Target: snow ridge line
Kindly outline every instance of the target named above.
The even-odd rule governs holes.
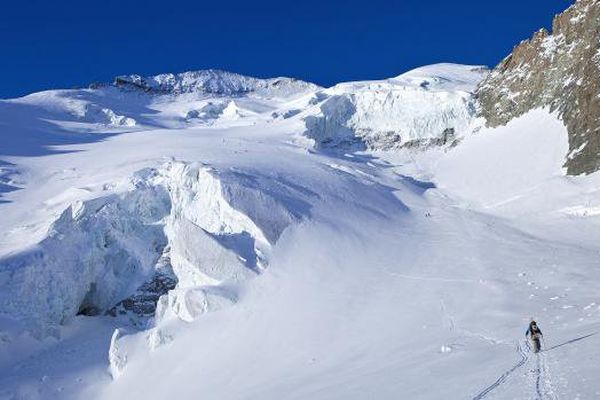
[[[480,400],[484,398],[491,392],[497,388],[504,383],[513,372],[525,364],[529,358],[530,351],[528,346],[523,347],[519,342],[516,350],[519,355],[520,355],[521,359],[511,368],[503,373],[494,383],[487,387],[473,398],[472,400]]]

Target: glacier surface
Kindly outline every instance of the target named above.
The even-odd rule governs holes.
[[[480,67],[441,64],[420,68],[387,80],[343,83],[328,89],[288,78],[262,80],[214,70],[151,77],[125,76],[111,84],[82,89],[48,91],[0,102],[0,211],[0,399],[198,399],[380,399],[499,398],[595,398],[597,391],[600,302],[596,288],[600,198],[598,173],[582,177],[566,177],[562,168],[568,150],[566,128],[546,108],[532,111],[501,128],[485,128],[475,116],[474,88],[487,72]],[[522,334],[533,316],[546,334],[547,351],[538,355],[529,352]]]

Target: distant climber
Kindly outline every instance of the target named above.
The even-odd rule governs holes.
[[[537,325],[536,321],[532,320],[530,323],[528,328],[526,332],[526,337],[530,340],[532,344],[532,348],[534,353],[538,353],[541,349],[541,342],[543,335],[541,331]]]

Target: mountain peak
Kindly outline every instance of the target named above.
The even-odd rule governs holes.
[[[240,95],[253,92],[272,91],[290,93],[318,89],[317,85],[292,78],[283,77],[264,79],[256,78],[217,69],[208,69],[204,70],[190,71],[175,74],[167,73],[145,77],[136,74],[119,76],[115,78],[113,85],[121,88],[140,89],[146,92],[161,94],[206,93],[221,95]]]

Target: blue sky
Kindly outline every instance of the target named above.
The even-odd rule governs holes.
[[[501,1],[447,0],[372,0],[364,1],[312,0],[282,1],[260,0],[255,1],[151,0],[143,1],[5,0],[0,15],[0,98],[14,97],[45,89],[85,86],[92,81],[111,81],[115,75],[133,73],[145,75],[208,68],[218,68],[260,77],[292,76],[327,86],[341,81],[383,78],[397,75],[413,67],[442,61],[462,63],[494,65],[511,51],[513,46],[542,26],[550,27],[553,15],[570,6],[572,0],[505,0]]]

